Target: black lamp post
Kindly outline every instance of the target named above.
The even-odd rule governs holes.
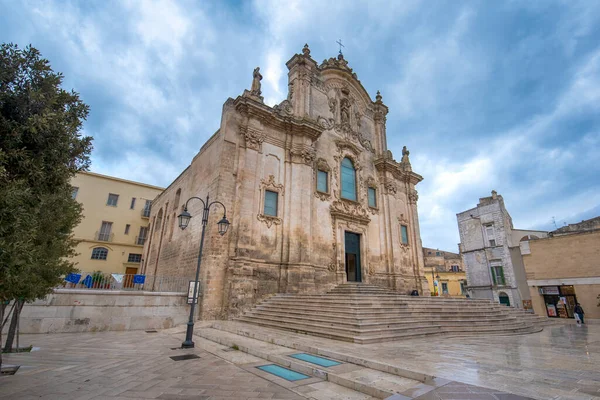
[[[205,202],[200,198],[195,196],[188,199],[185,204],[183,212],[178,216],[179,222],[179,226],[182,230],[186,229],[192,217],[188,210],[187,206],[190,200],[195,199],[199,200],[203,203],[202,230],[200,244],[194,288],[193,297],[190,310],[189,320],[187,324],[186,339],[182,344],[182,348],[194,348],[194,343],[192,339],[193,335],[195,302],[198,296],[199,276],[203,249],[203,245],[205,234],[205,230],[208,220],[210,207],[214,204],[220,204],[224,210],[223,218],[217,223],[219,235],[224,235],[227,231],[230,224],[226,217],[226,208],[221,202],[217,201],[209,202],[209,197],[208,194]]]

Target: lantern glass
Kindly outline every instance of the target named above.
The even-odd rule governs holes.
[[[224,215],[222,219],[218,222],[218,230],[220,234],[220,235],[224,235],[227,231],[230,224],[225,215]]]
[[[186,229],[190,221],[191,217],[191,216],[187,211],[187,209],[183,209],[185,210],[178,216],[179,223],[179,227],[183,230]]]

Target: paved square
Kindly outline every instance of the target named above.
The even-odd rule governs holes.
[[[40,347],[40,351],[5,355],[4,363],[22,365],[17,374],[0,378],[0,398],[15,400],[46,399],[76,400],[95,399],[159,399],[163,400],[178,399],[255,399],[260,398],[298,400],[305,398],[277,384],[259,377],[225,360],[198,348],[189,350],[171,349],[180,346],[183,336],[164,333],[149,334],[142,331],[73,334],[22,335],[21,343]],[[200,359],[174,361],[169,357],[195,353]]]

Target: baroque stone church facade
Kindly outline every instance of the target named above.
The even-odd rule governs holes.
[[[401,162],[395,161],[386,141],[386,116],[388,109],[378,92],[373,102],[342,54],[317,64],[307,45],[287,62],[289,83],[288,98],[272,108],[264,104],[260,89],[261,71],[255,69],[251,88],[235,99],[229,98],[224,104],[220,128],[204,145],[188,167],[152,204],[149,235],[144,248],[143,272],[149,275],[194,277],[201,231],[202,203],[191,200],[187,209],[193,217],[187,229],[183,231],[177,226],[177,217],[187,199],[193,196],[218,200],[225,205],[231,226],[223,237],[218,234],[216,224],[223,216],[223,209],[217,205],[212,206],[207,228],[201,270],[202,293],[199,306],[202,319],[225,318],[237,315],[269,295],[276,293],[323,293],[344,282],[363,282],[380,285],[407,294],[416,289],[422,295],[430,294],[425,276],[417,208],[418,195],[415,187],[423,178],[412,171],[408,151],[404,147]]]

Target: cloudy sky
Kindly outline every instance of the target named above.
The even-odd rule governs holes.
[[[418,187],[423,246],[455,251],[458,238],[455,213],[476,206],[479,197],[487,196],[493,188],[502,194],[517,228],[554,228],[553,217],[558,225],[600,215],[600,1],[443,1],[439,0],[365,1],[282,0],[266,1],[30,1],[0,0],[0,41],[35,46],[65,78],[65,87],[75,89],[92,109],[84,130],[95,138],[92,171],[163,186],[174,179],[219,126],[221,106],[229,96],[235,98],[250,86],[253,67],[261,66],[264,100],[272,105],[286,98],[287,78],[285,62],[307,42],[317,62],[337,54],[336,39],[345,43],[344,55],[372,98],[379,88],[390,111],[387,121],[389,147],[399,159],[403,144],[410,149],[413,169],[426,178]]]

